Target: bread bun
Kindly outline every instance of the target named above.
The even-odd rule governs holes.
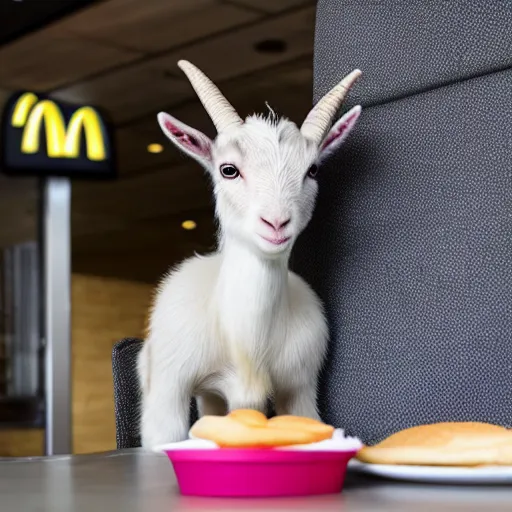
[[[221,447],[242,448],[255,447],[273,447],[315,443],[331,438],[335,428],[312,419],[295,416],[280,416],[267,420],[266,416],[257,411],[244,409],[234,411],[226,416],[203,416],[192,427],[190,433],[196,438],[213,441]]]
[[[512,465],[512,431],[500,426],[478,422],[444,422],[417,426],[397,432],[376,445],[363,447],[355,457],[362,462],[380,464],[407,465],[454,466]]]

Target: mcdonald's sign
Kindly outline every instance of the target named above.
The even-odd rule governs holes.
[[[95,107],[84,105],[78,106],[59,102],[31,92],[23,92],[15,95],[8,102],[3,112],[1,148],[3,173],[12,175],[65,176],[72,178],[113,178],[116,174],[112,138],[105,119]]]

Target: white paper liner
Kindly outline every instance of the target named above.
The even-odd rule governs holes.
[[[336,429],[333,434],[332,438],[319,442],[300,445],[293,445],[271,448],[275,450],[289,450],[312,451],[350,451],[362,449],[363,444],[358,438],[345,436],[343,429]],[[165,444],[154,447],[152,451],[159,452],[163,452],[173,450],[190,450],[219,449],[218,445],[212,441],[208,440],[200,439],[194,437],[189,434],[189,439],[181,442]]]

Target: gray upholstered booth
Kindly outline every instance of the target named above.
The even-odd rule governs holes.
[[[361,102],[364,114],[343,149],[321,170],[319,203],[314,219],[295,251],[293,267],[313,285],[325,302],[331,327],[331,349],[319,398],[325,419],[372,443],[396,430],[420,423],[448,420],[480,420],[512,426],[512,2],[504,0],[403,1],[399,0],[320,0],[318,4],[314,67],[314,91],[315,101],[346,73],[358,66],[365,75],[350,95],[347,107]]]
[[[339,153],[321,169],[319,204],[311,225],[299,240],[292,265],[316,289],[325,302],[331,329],[330,351],[319,398],[324,419],[371,443],[395,431],[419,423],[447,420],[480,420],[512,426],[512,6],[510,0],[319,0],[314,65],[316,100],[355,66],[365,74],[350,95],[347,107],[360,102],[364,108],[360,122]],[[136,446],[138,439],[134,424],[138,397],[132,362],[141,342],[130,339],[120,344],[114,352],[119,447]]]

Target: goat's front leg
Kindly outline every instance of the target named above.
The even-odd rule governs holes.
[[[181,441],[187,439],[190,426],[190,419],[189,415],[191,396],[187,378],[181,378],[179,374],[173,375],[169,372],[165,372],[152,373],[149,387],[142,400],[141,422],[141,439],[143,448],[150,448],[162,444]]]
[[[308,384],[306,384],[288,389],[277,389],[275,393],[275,407],[277,415],[290,415],[306,417],[321,421],[318,411],[316,400],[317,394],[316,380]]]

